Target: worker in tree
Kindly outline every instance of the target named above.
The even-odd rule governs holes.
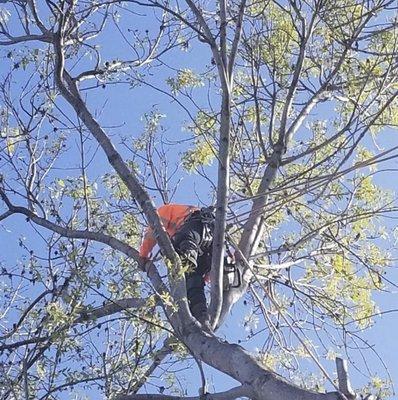
[[[188,303],[192,314],[201,324],[206,323],[208,318],[206,297],[204,292],[205,278],[211,268],[212,249],[215,215],[215,211],[214,207],[210,207],[198,208],[193,206],[176,204],[168,204],[161,207],[157,210],[166,231],[170,237],[176,251],[179,255],[184,266],[188,266],[188,271],[185,275],[186,281]],[[147,260],[156,242],[152,228],[148,228],[145,233],[140,249],[140,256]],[[226,258],[224,264],[228,263],[228,267],[231,271],[233,264],[230,258]]]

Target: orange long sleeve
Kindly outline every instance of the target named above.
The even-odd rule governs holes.
[[[182,224],[189,214],[199,209],[197,207],[188,205],[172,204],[168,204],[162,206],[157,209],[158,214],[166,231],[170,237],[173,237]],[[156,239],[154,236],[153,230],[150,226],[145,231],[139,253],[141,257],[148,258],[153,248],[156,244]]]

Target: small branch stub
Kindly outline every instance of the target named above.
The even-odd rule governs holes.
[[[348,375],[348,368],[347,361],[337,357],[336,360],[336,365],[338,380],[338,384],[340,392],[348,399],[356,399],[356,395],[351,386]]]

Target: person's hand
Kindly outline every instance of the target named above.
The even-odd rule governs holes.
[[[150,259],[150,258],[142,256],[139,256],[139,259],[140,263],[144,264],[148,262]]]

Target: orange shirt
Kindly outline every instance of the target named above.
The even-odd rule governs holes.
[[[162,206],[157,209],[159,215],[162,223],[166,231],[170,237],[173,237],[182,224],[189,214],[200,209],[197,207],[188,205],[172,204],[168,204]],[[146,230],[141,244],[139,253],[141,257],[148,258],[153,248],[156,244],[156,239],[155,239],[153,230],[150,226]]]

